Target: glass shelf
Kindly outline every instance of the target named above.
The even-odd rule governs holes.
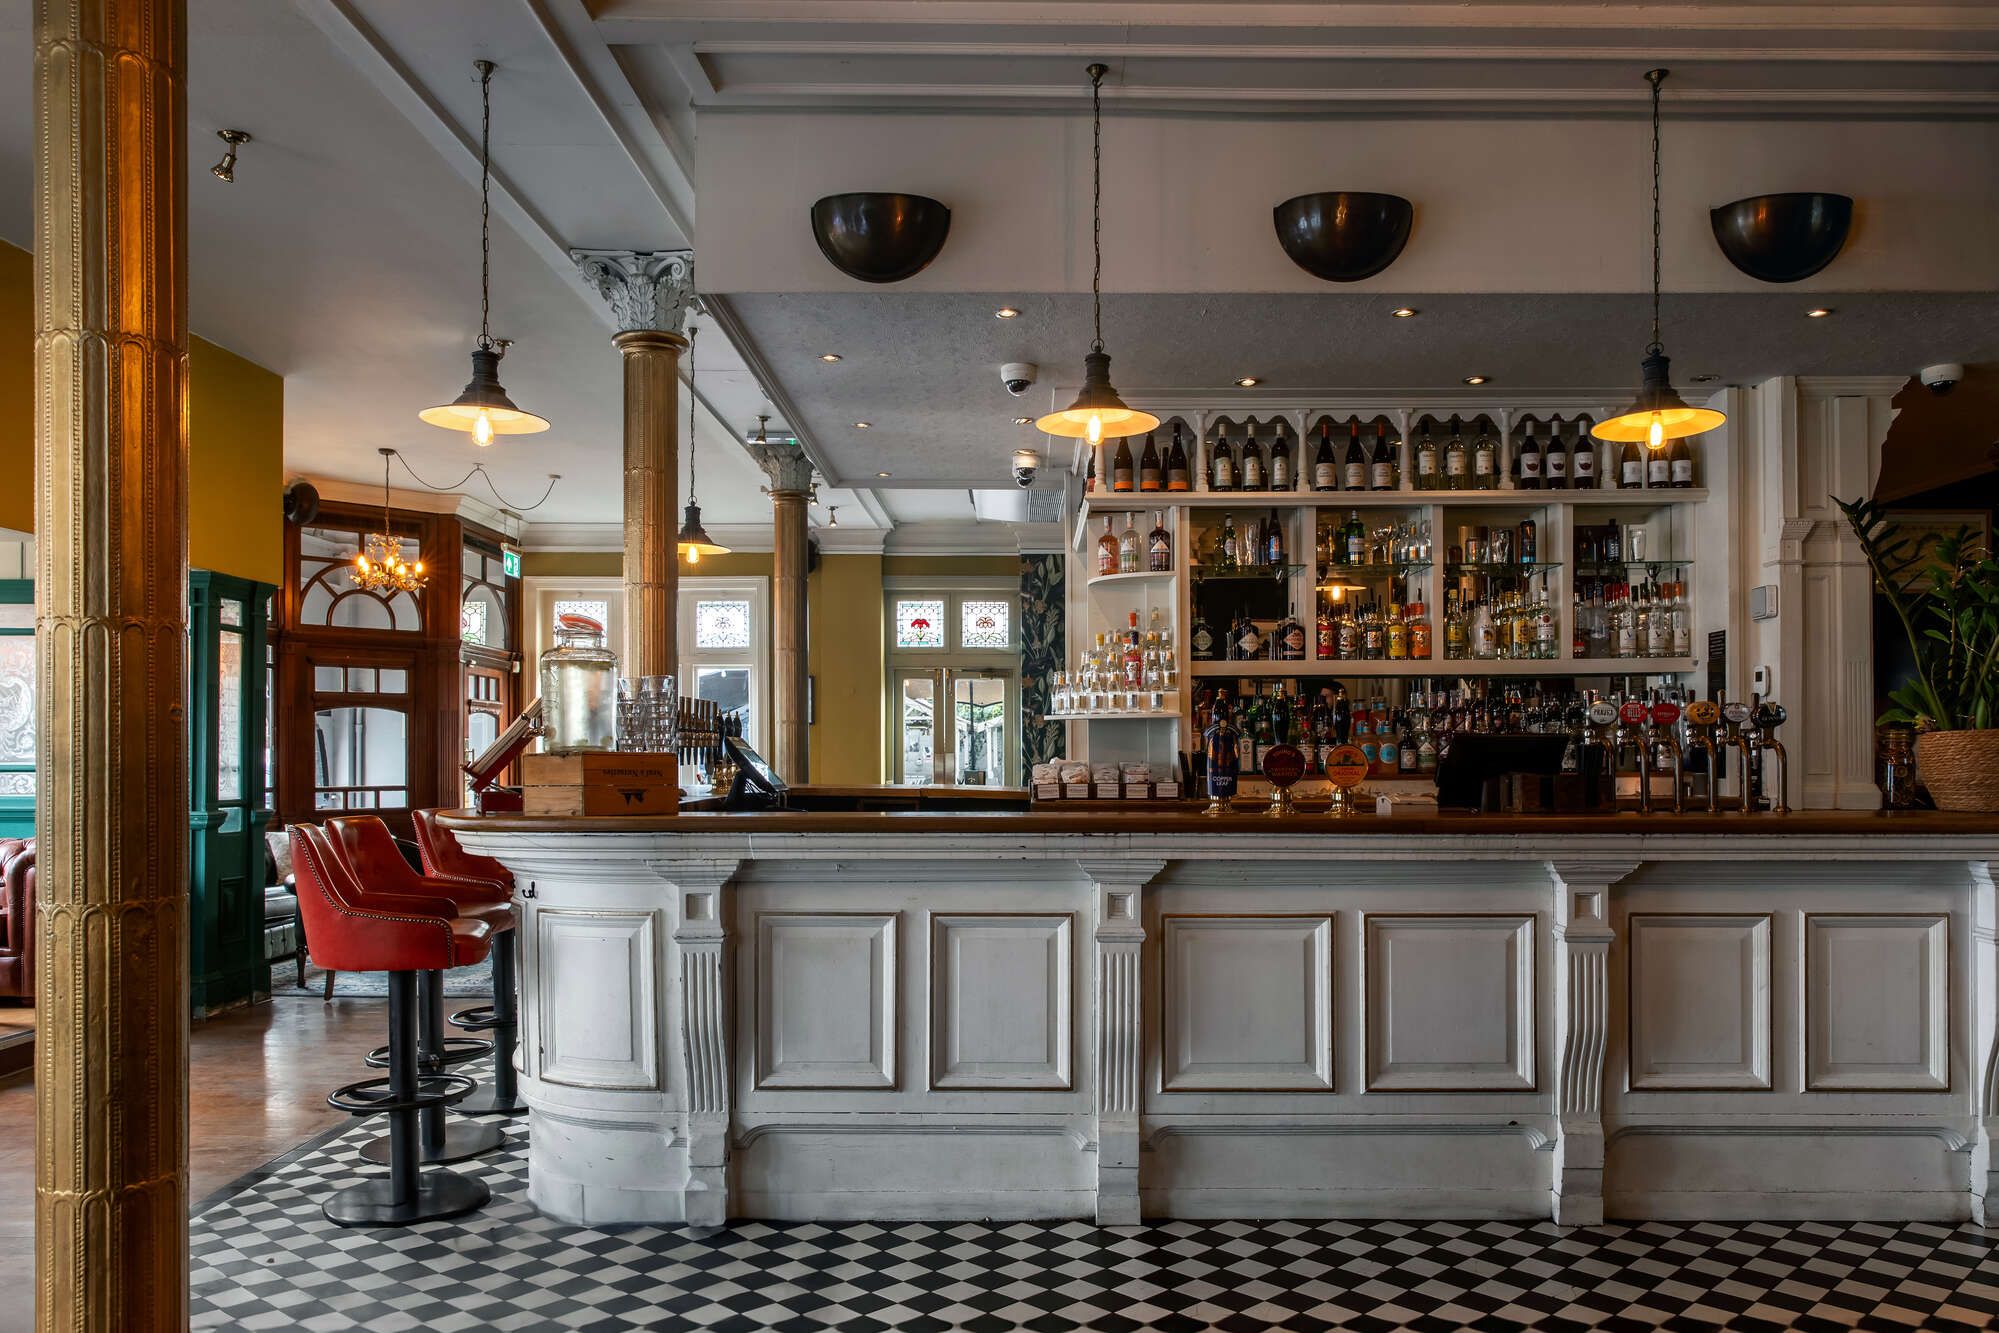
[[[1306,566],[1295,564],[1276,565],[1250,565],[1195,567],[1191,571],[1194,581],[1241,580],[1256,580],[1261,579],[1281,581],[1296,573],[1305,570]]]
[[[1612,576],[1632,570],[1655,572],[1668,569],[1687,569],[1695,562],[1690,558],[1668,560],[1643,560],[1584,562],[1576,564],[1575,571],[1578,575],[1589,577]]]
[[[1334,579],[1355,579],[1384,578],[1428,571],[1434,567],[1432,561],[1398,561],[1363,564],[1329,564],[1321,566],[1319,577],[1322,583]]]
[[[1461,562],[1446,564],[1445,569],[1447,575],[1467,574],[1472,575],[1527,577],[1552,571],[1561,567],[1559,562],[1537,562],[1531,563],[1518,563]]]

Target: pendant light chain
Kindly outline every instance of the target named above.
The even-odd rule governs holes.
[[[1088,70],[1092,83],[1093,136],[1093,274],[1092,283],[1094,336],[1091,350],[1102,353],[1104,346],[1101,327],[1101,305],[1100,286],[1102,261],[1101,246],[1101,121],[1100,98],[1101,81],[1108,68],[1100,64],[1093,64]]]
[[[1660,311],[1662,278],[1661,255],[1661,88],[1669,70],[1659,68],[1648,72],[1646,78],[1651,85],[1652,107],[1652,336],[1648,351],[1653,356],[1663,352]]]
[[[699,328],[690,324],[687,331],[688,343],[687,361],[688,367],[688,429],[687,433],[689,468],[689,485],[688,504],[696,503],[698,496],[698,489],[696,483],[696,412],[697,400],[695,394],[695,346]]]
[[[489,332],[490,304],[490,84],[495,66],[492,61],[480,60],[476,64],[481,80],[482,115],[481,137],[481,328],[478,344],[482,350],[491,350],[494,344]]]

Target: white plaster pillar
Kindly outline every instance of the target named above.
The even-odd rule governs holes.
[[[1094,886],[1095,980],[1094,1027],[1096,1059],[1097,1223],[1103,1226],[1136,1226],[1140,1221],[1141,1084],[1145,1062],[1142,971],[1143,889],[1164,866],[1164,861],[1120,860],[1080,862]]]
[[[672,889],[674,997],[678,1020],[671,1038],[676,1082],[682,1091],[683,1134],[687,1145],[687,1178],[683,1195],[684,1221],[698,1233],[725,1225],[729,1216],[729,1154],[732,1077],[726,975],[726,933],[723,890],[741,864],[736,859],[665,861],[653,867]]]
[[[1987,861],[1970,862],[1972,945],[1971,975],[1972,1059],[1974,1086],[1974,1110],[1969,1177],[1972,1221],[1982,1227],[1999,1225],[1999,1162],[1994,1159],[1994,1139],[1999,1136],[1999,893],[1995,892],[1995,864]]]
[[[1589,1226],[1602,1224],[1605,1153],[1602,1112],[1605,1061],[1609,1034],[1608,953],[1615,934],[1609,924],[1610,888],[1637,869],[1637,862],[1551,861],[1548,866],[1555,894],[1553,918],[1556,965],[1554,978],[1557,1130],[1551,1196],[1553,1220],[1560,1226]]]

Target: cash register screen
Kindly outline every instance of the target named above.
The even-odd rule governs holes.
[[[1505,774],[1519,772],[1552,775],[1561,772],[1563,759],[1570,741],[1566,735],[1514,734],[1492,734],[1470,732],[1454,735],[1447,753],[1439,760],[1436,777],[1438,806],[1479,810],[1485,780]]]

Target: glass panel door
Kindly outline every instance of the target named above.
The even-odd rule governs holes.
[[[1007,755],[1013,729],[1009,718],[1010,674],[996,671],[989,673],[950,672],[953,704],[951,722],[955,781],[964,785],[993,786],[1006,785]]]
[[[942,672],[934,670],[905,670],[895,672],[894,706],[895,754],[895,781],[907,784],[929,784],[949,781],[948,777],[938,771],[938,755],[949,755],[949,749],[940,749],[937,731],[936,703],[940,690]]]

